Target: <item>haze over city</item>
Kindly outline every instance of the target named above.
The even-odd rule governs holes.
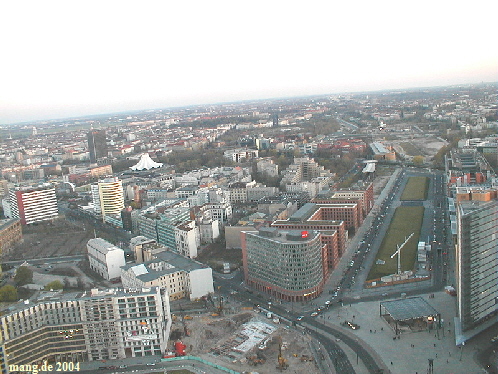
[[[226,1],[164,2],[73,1],[5,2],[1,10],[0,30],[5,37],[0,43],[1,52],[0,124],[125,111],[254,99],[471,83],[497,81],[498,50],[490,44],[495,13],[488,10],[490,1],[474,1],[471,7],[461,7],[450,1],[408,3],[401,5],[393,1],[342,3],[319,1],[300,3],[251,1],[234,3]]]

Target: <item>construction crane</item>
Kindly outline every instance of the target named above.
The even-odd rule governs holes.
[[[224,299],[223,296],[220,296],[219,298],[219,302],[217,310],[217,314],[221,316],[222,314],[223,316],[223,311],[224,307],[223,304]]]
[[[395,256],[397,255],[397,275],[401,275],[401,249],[405,246],[408,241],[414,234],[415,233],[413,233],[409,235],[401,245],[397,245],[397,251],[391,255],[391,259]]]
[[[278,338],[279,349],[278,360],[278,364],[277,369],[280,371],[286,370],[288,367],[287,359],[284,358],[282,354],[282,339],[280,335]]]
[[[181,304],[179,306],[180,310],[181,318],[183,326],[184,331],[184,335],[186,336],[190,336],[190,332],[187,328],[187,326],[185,320],[185,314]]]

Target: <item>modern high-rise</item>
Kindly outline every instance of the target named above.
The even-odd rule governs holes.
[[[91,186],[92,198],[93,201],[95,214],[104,218],[107,215],[119,215],[124,208],[124,192],[121,179],[120,181],[117,177],[109,177],[111,178],[106,178]]]
[[[59,215],[55,188],[49,184],[40,186],[34,187],[26,187],[13,189],[9,191],[10,206],[10,210],[12,218],[18,218],[23,225],[54,219]]]
[[[17,365],[35,364],[46,360],[50,363],[59,362],[77,362],[157,355],[162,354],[166,351],[171,327],[171,319],[169,299],[166,289],[146,288],[144,289],[125,289],[93,290],[78,294],[74,293],[69,294],[52,292],[46,294],[45,298],[34,303],[30,302],[13,305],[0,317],[0,368],[11,368],[11,373],[24,370],[13,370]]]
[[[107,157],[108,153],[106,139],[106,134],[105,130],[92,130],[87,133],[88,145],[90,160],[91,163],[97,163],[98,159]]]
[[[455,332],[456,344],[459,345],[489,327],[498,322],[498,201],[494,200],[490,202],[474,201],[462,201],[457,206],[456,280],[457,300],[458,315],[455,319]]]
[[[289,301],[303,301],[315,298],[321,294],[328,270],[326,257],[327,253],[321,241],[321,234],[317,231],[295,230],[283,230],[265,227],[257,231],[246,231],[241,233],[242,250],[245,281],[247,285],[268,294],[272,297]]]

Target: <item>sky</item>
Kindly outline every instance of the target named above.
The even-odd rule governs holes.
[[[475,0],[469,3],[443,0],[398,1],[357,1],[203,0],[140,0],[132,1],[96,0],[31,1],[0,1],[0,124],[146,109],[258,99],[447,85],[498,81],[498,49],[496,45],[496,6],[494,0]]]

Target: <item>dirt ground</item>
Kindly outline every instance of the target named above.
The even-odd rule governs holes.
[[[207,245],[200,253],[197,258],[198,261],[208,264],[211,267],[216,270],[221,271],[223,267],[223,262],[229,262],[231,265],[232,271],[242,265],[242,249],[226,249],[225,243],[212,243],[214,244]]]
[[[421,155],[426,156],[430,161],[440,149],[447,144],[439,139],[431,136],[427,136],[423,135],[425,136],[413,137],[409,139],[404,139],[397,141],[393,141],[393,144],[397,144],[399,146],[404,150],[406,154],[413,156],[417,155]]]
[[[4,254],[3,261],[22,259],[29,259],[53,257],[82,254],[86,253],[86,244],[89,239],[93,238],[93,230],[87,228],[81,223],[78,225],[69,221],[64,218],[60,218],[51,222],[41,222],[36,225],[22,226],[23,238],[23,243],[18,244],[9,254]]]
[[[281,372],[278,368],[278,354],[280,344],[282,348],[282,355],[288,365],[290,372],[295,372],[311,374],[318,374],[319,372],[314,363],[309,345],[309,337],[294,329],[290,329],[281,324],[275,324],[261,314],[254,311],[243,311],[227,316],[213,317],[209,314],[191,315],[192,319],[185,320],[185,325],[191,336],[181,338],[183,342],[187,347],[187,353],[203,358],[239,372],[257,372],[263,374],[276,374]],[[257,347],[245,354],[232,353],[228,348],[225,354],[218,354],[221,350],[237,338],[243,324],[250,321],[261,321],[272,325],[278,328],[272,334],[264,350]],[[172,324],[172,331],[177,330],[184,331],[184,326],[180,317]],[[310,360],[302,360],[303,355]]]

